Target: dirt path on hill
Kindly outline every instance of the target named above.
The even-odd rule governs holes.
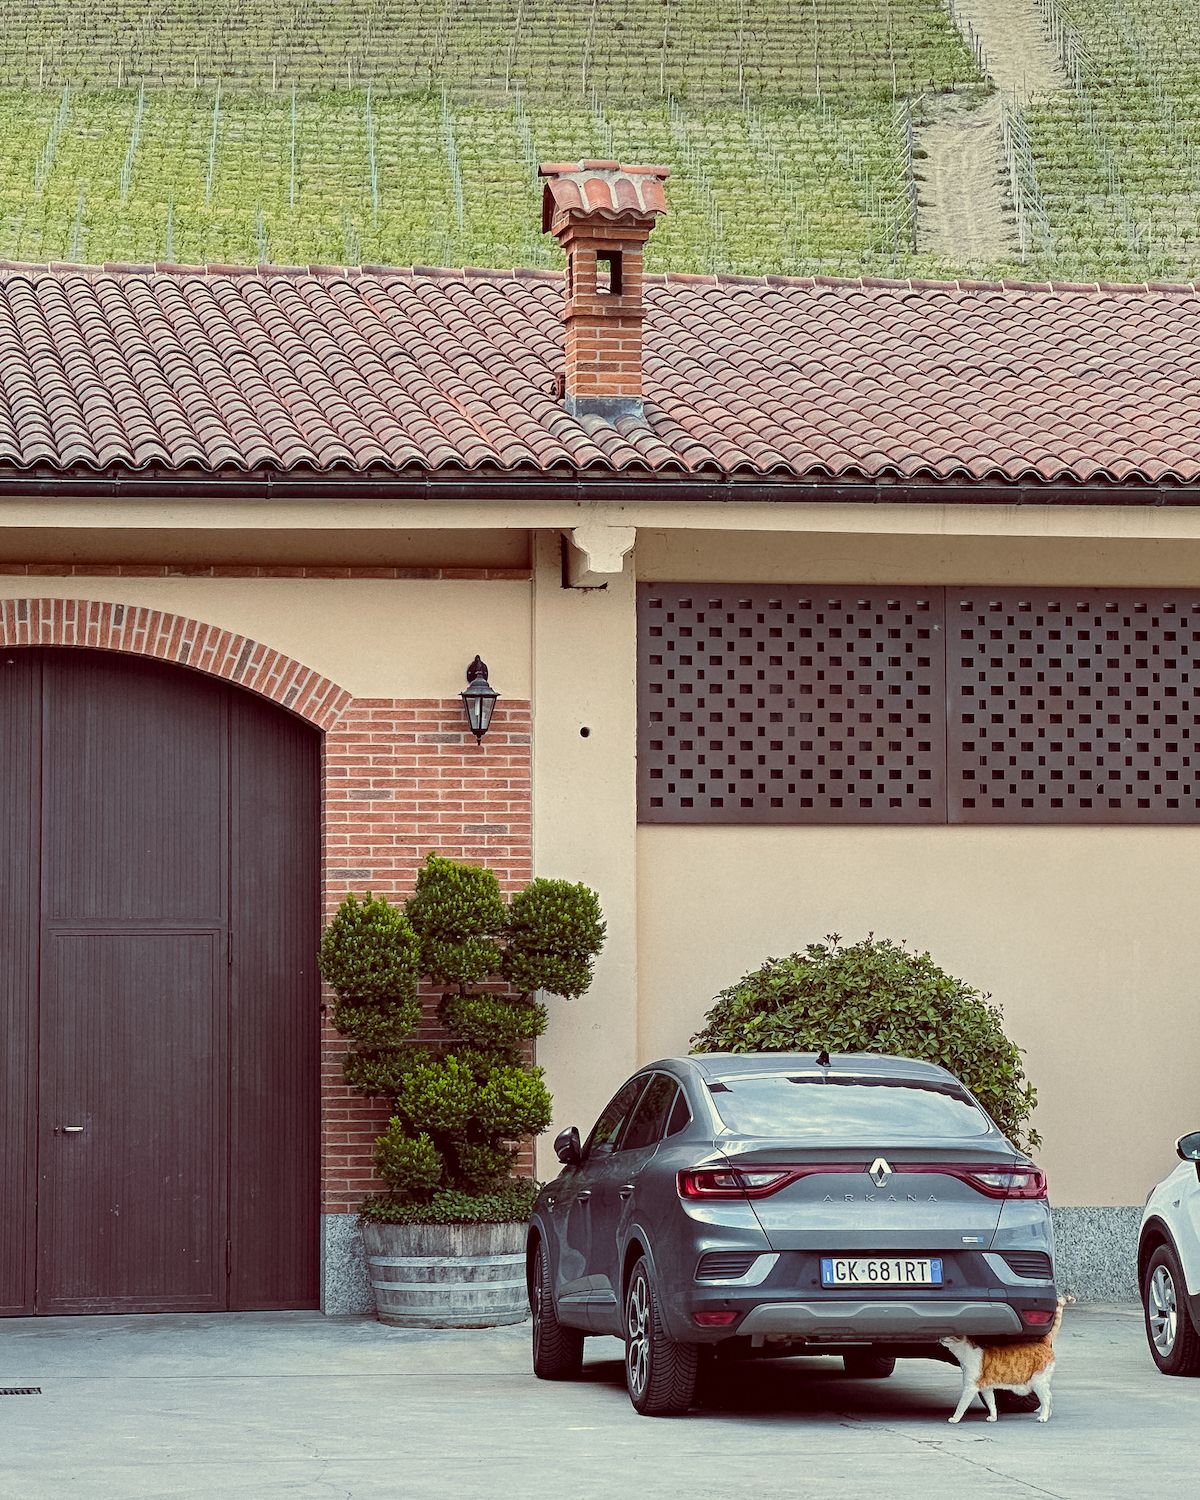
[[[922,104],[923,124],[917,129],[915,145],[924,156],[915,162],[920,191],[917,224],[917,251],[965,268],[978,269],[1016,257],[1017,240],[1008,193],[1000,127],[1000,101],[994,98],[975,105],[970,93],[952,93],[927,97]],[[987,74],[1001,92],[1023,104],[1034,96],[1063,86],[1066,80],[1053,45],[1043,31],[1034,0],[955,0],[956,21],[965,38],[971,30],[982,44]]]
[[[994,98],[972,107],[969,99],[949,93],[932,102],[925,125],[916,132],[916,147],[927,154],[915,164],[919,183],[917,248],[919,252],[968,268],[982,268],[1010,257],[1017,240],[1011,214],[1006,208],[1004,172],[999,130],[1000,106]]]
[[[1035,95],[1063,87],[1067,81],[1055,49],[1042,28],[1039,12],[1033,0],[954,0],[959,29],[966,35],[968,24],[982,42],[988,74],[1002,92],[1015,95],[1022,104]]]

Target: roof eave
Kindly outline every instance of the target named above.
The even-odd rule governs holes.
[[[200,469],[26,469],[0,466],[0,505],[6,497],[150,500],[168,498],[239,500],[247,502],[329,500],[369,502],[520,503],[816,503],[1083,506],[1190,506],[1200,504],[1200,486],[1159,482],[1002,481],[970,479],[813,477],[629,472],[608,474],[487,470],[388,473],[316,470],[205,471]]]

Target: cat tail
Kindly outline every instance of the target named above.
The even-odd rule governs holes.
[[[1057,1301],[1055,1317],[1051,1325],[1044,1336],[1044,1341],[1050,1344],[1053,1343],[1062,1323],[1064,1309],[1067,1303],[1075,1303],[1075,1297],[1069,1293],[1058,1297]]]

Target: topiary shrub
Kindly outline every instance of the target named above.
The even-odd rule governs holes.
[[[541,1070],[526,1063],[526,1047],[547,1026],[547,1008],[531,997],[536,989],[574,999],[587,990],[605,930],[598,899],[588,887],[561,881],[537,879],[506,904],[493,872],[430,854],[403,913],[385,903],[348,897],[323,937],[321,972],[338,993],[333,1022],[356,1042],[345,1062],[345,1078],[357,1092],[390,1100],[393,1118],[376,1144],[375,1167],[389,1191],[366,1199],[361,1215],[377,1222],[449,1224],[521,1221],[532,1206],[535,1185],[513,1177],[518,1139],[543,1132],[551,1120],[551,1101]],[[448,1040],[440,1047],[413,1045],[412,1034],[421,1017],[415,985],[419,974],[447,987],[438,1009]],[[401,985],[407,985],[399,999],[384,993]]]
[[[465,985],[484,982],[498,974],[503,955],[497,939],[507,927],[507,911],[495,873],[431,854],[418,875],[415,892],[404,909],[420,942],[422,972],[438,983]]]
[[[368,896],[360,900],[352,894],[345,898],[323,935],[319,953],[319,970],[338,997],[331,1020],[338,1031],[370,1046],[390,1046],[404,1041],[421,1019],[417,993],[420,953],[419,941],[405,914],[382,898]]]
[[[601,948],[606,931],[597,895],[584,885],[539,878],[514,897],[509,910],[508,937],[503,966],[505,978],[519,991],[530,992],[541,989],[571,1000],[584,993],[591,983],[594,958]]]
[[[1040,1136],[1027,1124],[1037,1103],[1036,1089],[1025,1079],[1021,1050],[1005,1036],[1000,1008],[985,994],[944,972],[929,955],[875,936],[845,947],[836,934],[787,958],[770,960],[718,995],[702,1030],[691,1039],[695,1052],[817,1051],[878,1053],[911,1057],[939,1064],[961,1078],[1009,1139],[1028,1150],[1040,1144]]]

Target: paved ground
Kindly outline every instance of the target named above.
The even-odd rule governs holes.
[[[1138,1308],[1071,1308],[1061,1338],[1054,1419],[1046,1426],[1014,1415],[988,1427],[980,1407],[956,1429],[946,1425],[959,1386],[954,1369],[912,1362],[884,1383],[849,1381],[834,1360],[776,1362],[743,1367],[712,1408],[681,1420],[646,1420],[633,1414],[623,1389],[616,1341],[592,1341],[585,1381],[568,1386],[539,1383],[528,1374],[527,1329],[417,1335],[386,1329],[372,1321],[297,1314],[24,1320],[0,1322],[0,1385],[41,1385],[43,1395],[0,1398],[0,1495],[5,1500],[247,1500],[288,1495],[306,1500],[502,1496],[520,1500],[690,1500],[694,1497],[844,1497],[848,1500],[993,1500],[997,1497],[1059,1497],[1063,1500],[1190,1496],[1198,1493],[1196,1435],[1200,1428],[1200,1382],[1159,1377],[1145,1350]]]

